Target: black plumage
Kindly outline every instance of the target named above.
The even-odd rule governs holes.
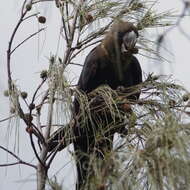
[[[112,27],[104,39],[101,44],[96,47],[90,52],[86,58],[83,69],[80,76],[78,84],[78,89],[83,92],[88,94],[89,93],[101,85],[107,85],[114,90],[120,86],[129,87],[136,85],[142,82],[142,73],[140,65],[138,60],[132,53],[136,42],[136,38],[138,38],[138,32],[136,28],[133,24],[128,22],[118,21]],[[89,156],[93,154],[100,158],[104,159],[104,153],[112,149],[112,144],[114,132],[109,132],[105,134],[101,141],[97,142],[94,135],[94,131],[96,131],[102,128],[101,124],[96,123],[88,120],[88,129],[85,129],[85,127],[80,125],[81,121],[76,121],[76,125],[74,127],[74,131],[76,138],[74,141],[74,147],[76,156],[77,170],[78,179],[77,182],[77,190],[82,189],[84,187],[90,171],[89,160]],[[76,119],[80,112],[80,104],[75,98],[75,111]],[[133,99],[138,99],[141,92],[137,92],[137,93],[129,98]],[[108,114],[106,120],[111,123],[113,118]],[[125,51],[121,50],[125,48]],[[99,116],[103,118],[105,116]]]

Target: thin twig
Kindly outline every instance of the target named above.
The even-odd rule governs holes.
[[[27,0],[24,0],[23,5],[22,3],[21,14],[21,18],[24,13],[25,3],[26,5]],[[25,11],[27,11],[26,9]]]
[[[8,117],[4,119],[0,120],[0,124],[2,122],[4,122],[11,119],[12,118],[16,116],[16,114],[13,115]]]
[[[78,66],[83,67],[83,64],[73,63],[75,62],[70,62],[69,64]]]
[[[35,145],[33,140],[32,133],[30,133],[29,136],[30,136],[30,140],[32,147],[32,148],[37,159],[41,165],[45,168],[46,168],[45,164],[44,164],[38,155],[37,151],[36,150]]]
[[[72,60],[73,59],[79,54],[87,48],[101,42],[103,40],[99,40],[92,43],[88,44],[87,43],[89,43],[89,41],[85,42],[85,43],[81,44],[81,47],[85,45],[86,44],[87,44],[87,45],[79,50],[79,51],[72,55],[73,56],[69,59]],[[82,66],[84,65],[78,64],[74,64],[77,65]],[[77,49],[77,47],[72,48],[75,49]],[[68,64],[72,64],[74,63],[70,63]]]
[[[34,165],[26,162],[21,159],[16,155],[14,153],[7,149],[2,146],[0,146],[1,150],[2,149],[11,155],[19,161],[17,162],[5,164],[0,164],[0,167],[9,166],[15,165],[18,164],[22,164],[35,168],[33,169],[37,169],[38,168]]]
[[[11,54],[19,47],[28,40],[38,34],[42,31],[46,29],[44,28],[43,28],[38,31],[32,34],[20,43],[9,53]]]
[[[37,93],[42,86],[46,80],[48,78],[44,78],[40,84],[37,88],[35,92],[34,93],[34,94],[32,98],[31,104],[33,104]]]
[[[8,45],[7,56],[7,64],[8,80],[8,84],[10,91],[12,88],[12,84],[11,71],[10,66],[11,58],[11,54],[12,44],[17,31],[22,22],[25,15],[26,15],[27,11],[25,11],[21,16],[17,24],[14,29],[12,34]]]
[[[84,2],[81,0],[79,3],[78,8],[77,6],[76,11],[73,19],[72,28],[70,30],[70,35],[69,40],[67,44],[67,48],[65,56],[63,62],[63,66],[66,65],[67,65],[68,60],[69,60],[72,53],[73,52],[72,45],[74,38],[75,31],[76,29],[76,25],[78,17],[79,11],[80,8],[82,3]]]
[[[38,15],[39,14],[41,13],[39,12],[34,14],[27,16],[29,17],[26,17],[22,20],[24,21],[30,18]]]
[[[32,131],[34,132],[33,133],[42,144],[46,144],[45,140],[40,130],[32,123],[32,125],[31,125],[33,129],[36,129]]]
[[[69,9],[68,5],[69,7],[67,0],[65,4],[66,8],[66,13],[67,21],[67,25],[69,33],[71,32],[69,20],[68,17],[69,19]]]
[[[65,36],[66,43],[68,44],[69,42],[68,36],[68,32],[65,24],[64,15],[62,15],[61,19],[62,17],[62,20],[63,28]]]

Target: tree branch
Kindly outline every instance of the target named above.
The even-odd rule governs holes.
[[[18,162],[11,163],[5,164],[0,164],[0,167],[9,166],[20,164],[26,165],[35,168],[33,169],[37,169],[38,168],[34,165],[24,161],[21,159],[15,154],[9,150],[5,148],[2,146],[0,146],[0,150],[1,149],[8,153],[18,160]]]

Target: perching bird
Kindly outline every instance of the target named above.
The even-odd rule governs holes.
[[[87,55],[82,72],[81,73],[78,84],[78,89],[83,92],[87,94],[89,93],[101,85],[107,85],[114,90],[121,86],[126,87],[130,87],[138,84],[142,82],[142,73],[141,68],[139,62],[136,57],[132,55],[137,41],[138,35],[137,28],[133,24],[129,22],[125,22],[120,20],[113,24],[110,30],[100,44],[96,47]],[[98,131],[97,130],[102,127],[101,124],[94,124],[88,121],[88,129],[86,129],[80,125],[80,122],[76,122],[76,124],[74,127],[74,131],[76,138],[74,141],[74,146],[76,158],[77,170],[77,176],[78,176],[76,188],[78,190],[84,189],[89,176],[90,166],[89,162],[90,160],[90,155],[94,154],[103,160],[105,151],[108,151],[112,149],[113,135],[115,134],[105,134],[103,140],[97,142],[94,135],[94,130]],[[80,112],[80,104],[75,98],[75,115],[77,116]],[[140,95],[140,91],[129,98],[133,99],[138,99]],[[108,116],[107,120],[108,124],[112,122],[112,118]]]

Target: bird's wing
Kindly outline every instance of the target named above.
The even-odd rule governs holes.
[[[142,72],[140,64],[138,60],[135,56],[132,56],[132,62],[133,62],[132,66],[132,70],[134,78],[134,84],[132,85],[137,85],[141,83],[142,83]]]
[[[89,53],[85,61],[83,69],[80,76],[78,84],[78,88],[83,91],[88,93],[89,92],[96,88],[98,86],[95,86],[96,81],[95,77],[97,72],[98,67],[97,54],[96,48]]]

